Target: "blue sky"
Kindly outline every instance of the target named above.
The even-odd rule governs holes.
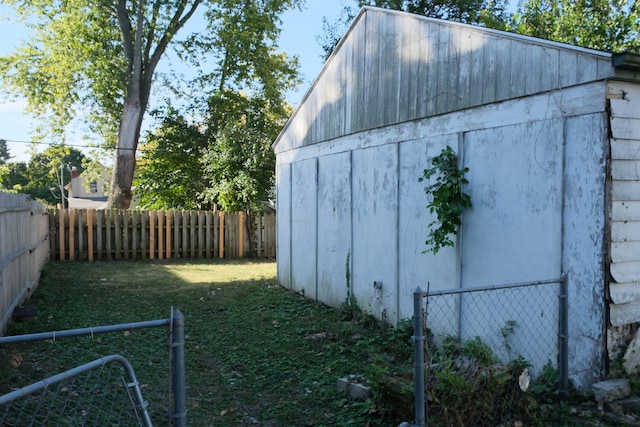
[[[335,21],[344,5],[353,5],[356,1],[348,0],[306,0],[306,4],[302,11],[295,10],[287,12],[283,17],[283,28],[280,44],[281,49],[292,55],[298,55],[300,59],[301,71],[304,81],[297,92],[289,94],[288,99],[293,105],[297,105],[321,69],[323,62],[321,58],[322,51],[316,39],[322,32],[322,18],[326,16],[331,21]],[[14,141],[31,141],[30,133],[36,124],[29,116],[23,113],[25,105],[24,101],[7,102],[3,97],[0,101],[0,138],[9,141],[8,145],[12,156],[11,161],[27,161],[29,157],[29,144]],[[21,39],[26,38],[28,34],[25,29],[15,25],[3,19],[0,23],[0,55],[4,55],[20,44]],[[12,10],[5,5],[0,4],[0,15],[7,16]],[[74,144],[73,135],[70,135],[69,143]]]

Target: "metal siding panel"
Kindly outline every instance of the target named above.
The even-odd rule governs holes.
[[[578,53],[570,51],[565,51],[561,50],[559,53],[559,85],[561,88],[576,85],[578,76],[577,78],[578,70],[577,72],[578,62]]]
[[[464,287],[483,286],[551,278],[560,276],[562,201],[562,120],[547,120],[537,122],[480,130],[466,133],[464,144],[464,162],[470,169],[468,176],[470,183],[468,190],[473,202],[473,210],[463,217],[462,282]]]
[[[460,107],[459,99],[459,94],[461,90],[459,84],[461,48],[459,41],[460,37],[460,27],[452,27],[449,29],[448,42],[448,57],[446,61],[447,65],[446,88],[446,111],[454,111]]]
[[[324,303],[336,307],[343,303],[347,292],[345,263],[347,257],[351,252],[351,157],[349,152],[320,157],[318,168],[318,290],[317,298]]]
[[[422,58],[420,54],[420,45],[427,42],[421,39],[421,25],[418,25],[418,21],[411,21],[414,23],[409,30],[404,32],[404,37],[408,39],[408,58],[405,62],[405,65],[402,84],[405,89],[402,94],[405,96],[407,108],[406,115],[406,120],[412,120],[418,118],[418,97],[422,97],[426,94],[420,91],[420,87],[419,82],[421,78],[421,74],[422,70],[421,65]]]
[[[484,44],[484,40],[476,34],[472,39],[471,77],[469,106],[476,106],[482,104],[483,94],[483,88],[484,52],[483,48]]]
[[[582,83],[592,81],[597,79],[598,75],[597,69],[598,65],[598,58],[586,55],[578,55],[577,74],[577,83]]]
[[[431,116],[437,114],[437,106],[436,102],[439,96],[438,78],[439,56],[438,49],[441,30],[436,24],[429,24],[428,28],[429,32],[429,45],[428,60],[427,64],[428,68],[427,77],[427,87],[425,103],[426,108],[424,112],[424,116]]]
[[[390,319],[395,320],[396,309],[395,300],[396,296],[397,242],[396,216],[397,212],[397,148],[395,144],[389,144],[367,149],[353,151],[352,175],[353,185],[352,193],[353,199],[353,246],[352,259],[353,263],[352,280],[354,293],[363,308],[380,318],[384,309]],[[382,291],[375,291],[373,287],[373,281],[382,281]]]
[[[526,64],[525,85],[525,93],[520,95],[531,94],[541,92],[541,86],[540,82],[543,58],[543,50],[540,46],[532,45],[526,45]]]
[[[606,205],[605,201],[606,169],[606,149],[608,142],[606,113],[597,113],[589,115],[570,117],[565,120],[565,183],[563,245],[563,265],[569,280],[568,287],[571,293],[569,308],[569,323],[570,339],[569,346],[570,374],[578,387],[583,387],[600,380],[603,375],[605,314],[604,300],[606,279],[603,267],[605,263],[605,219]]]
[[[276,185],[278,189],[276,196],[277,214],[276,232],[277,232],[276,250],[277,254],[277,277],[279,283],[287,288],[292,288],[291,267],[291,186],[291,164],[276,165]]]
[[[497,54],[496,59],[497,63],[496,64],[497,81],[496,88],[496,100],[500,101],[508,99],[510,96],[510,87],[511,65],[512,60],[511,57],[511,40],[502,38],[497,38],[494,42],[496,45],[496,50]]]
[[[424,169],[430,166],[431,157],[440,153],[445,146],[457,146],[458,134],[431,137],[426,135],[418,139],[400,143],[399,159],[400,167],[398,224],[399,252],[398,281],[400,313],[399,318],[410,318],[412,314],[412,292],[419,286],[426,291],[428,281],[431,290],[445,290],[455,288],[459,284],[458,271],[459,262],[455,248],[444,248],[436,255],[422,252],[427,249],[425,242],[428,232],[427,224],[434,220],[434,215],[429,213],[427,207],[428,198],[424,191],[427,183],[417,181],[423,174]],[[435,322],[452,324],[441,319],[430,318],[432,331]]]
[[[474,33],[466,29],[461,29],[458,42],[460,46],[460,50],[459,71],[457,87],[458,87],[458,105],[461,107],[468,106],[470,102],[471,81],[472,81],[471,73],[472,55],[472,40]]]
[[[509,81],[510,85],[510,97],[514,98],[522,96],[525,92],[526,88],[526,76],[528,71],[526,61],[526,51],[520,43],[513,41],[511,48],[511,56],[510,79]]]
[[[292,198],[291,223],[292,243],[291,247],[292,271],[292,289],[302,293],[311,298],[316,298],[316,283],[317,231],[317,159],[310,159],[297,162],[292,164]]]
[[[482,76],[482,103],[487,104],[497,101],[496,100],[497,70],[496,71],[497,59],[497,51],[495,41],[493,37],[486,36],[484,37],[483,54],[484,58]]]

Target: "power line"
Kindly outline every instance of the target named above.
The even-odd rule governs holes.
[[[111,149],[107,149],[91,145],[72,144],[66,143],[44,142],[32,141],[16,140],[6,139],[0,138],[0,140],[3,140],[7,142],[23,144],[40,144],[44,145],[51,146],[57,145],[78,148],[88,148],[108,150],[113,150]],[[145,151],[139,148],[135,150],[128,148],[120,148],[120,150],[137,151]]]

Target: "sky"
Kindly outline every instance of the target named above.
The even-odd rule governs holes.
[[[321,70],[323,63],[321,56],[323,52],[316,38],[322,34],[322,21],[325,16],[331,23],[337,20],[344,5],[354,6],[355,1],[349,0],[307,0],[302,11],[292,10],[283,15],[283,29],[279,45],[281,50],[291,55],[299,55],[300,69],[303,81],[297,92],[290,93],[287,97],[289,102],[296,107]],[[30,134],[37,124],[32,118],[23,112],[26,103],[22,100],[9,101],[5,98],[0,98],[0,139],[7,140],[12,162],[19,161],[29,161]],[[15,47],[19,46],[21,40],[27,38],[28,32],[23,28],[3,19],[0,23],[0,56],[10,53]],[[10,16],[12,10],[7,6],[0,3],[0,16]],[[74,145],[73,134],[67,143]],[[78,139],[77,144],[83,144]]]

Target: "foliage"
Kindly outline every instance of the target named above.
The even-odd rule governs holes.
[[[206,145],[205,137],[197,125],[191,124],[174,108],[170,108],[163,114],[160,125],[153,131],[148,132],[142,146],[142,155],[137,164],[137,171],[134,183],[138,197],[140,207],[147,209],[210,209],[201,202],[201,195],[208,183],[203,176],[203,167],[201,161]],[[160,116],[161,112],[156,110],[155,115]]]
[[[430,249],[436,255],[443,246],[455,246],[450,236],[457,234],[458,228],[461,224],[461,216],[465,210],[472,206],[470,196],[462,191],[463,186],[468,183],[465,174],[469,168],[458,169],[458,157],[448,145],[440,154],[432,159],[432,167],[424,170],[423,177],[419,178],[420,182],[435,177],[435,181],[425,188],[426,194],[432,197],[427,206],[431,214],[436,213],[436,219],[429,224],[430,231],[426,242]]]
[[[7,162],[11,157],[9,150],[7,146],[7,141],[3,139],[0,139],[0,166],[6,164]]]
[[[254,212],[261,209],[263,204],[272,196],[275,182],[275,155],[271,146],[285,120],[285,110],[278,106],[274,109],[267,99],[258,97],[250,98],[241,94],[232,92],[223,92],[209,101],[217,107],[210,110],[208,136],[208,146],[202,152],[203,175],[209,184],[202,194],[205,201],[217,204],[222,210]]]
[[[2,86],[8,92],[23,96],[28,102],[28,110],[48,124],[48,133],[64,141],[64,128],[76,117],[85,118],[89,131],[110,147],[117,146],[109,204],[123,208],[129,206],[140,129],[149,101],[156,67],[170,45],[180,47],[179,58],[198,68],[206,66],[197,80],[206,86],[205,98],[212,87],[222,90],[230,87],[262,94],[271,101],[284,98],[283,92],[297,82],[297,61],[277,51],[277,39],[279,35],[280,15],[289,8],[299,6],[300,0],[268,0],[261,2],[249,2],[241,0],[221,0],[206,2],[199,0],[132,2],[104,2],[39,0],[32,2],[12,0],[5,3],[14,8],[16,14],[32,31],[32,37],[13,53],[0,59],[0,70],[3,75]],[[176,44],[176,35],[202,4],[206,27]],[[214,64],[204,64],[207,57],[214,58]]]
[[[33,153],[28,163],[19,162],[0,165],[0,189],[7,190],[19,193],[29,194],[31,198],[39,200],[46,204],[55,205],[62,202],[62,193],[67,191],[60,188],[71,182],[71,167],[76,166],[81,171],[85,157],[83,153],[71,147],[63,145],[52,145],[41,153]]]
[[[556,0],[526,0],[519,4],[518,12],[514,15],[513,31],[528,35],[590,48],[616,52],[633,51],[640,49],[640,10],[637,0],[580,0],[576,1]]]

